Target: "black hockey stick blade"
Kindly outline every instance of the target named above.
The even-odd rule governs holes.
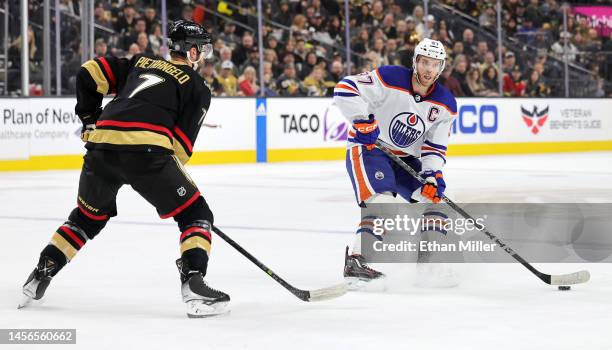
[[[494,234],[489,231],[483,226],[480,231],[490,239],[499,245],[502,249],[535,275],[544,282],[550,285],[569,285],[585,283],[589,281],[590,277],[590,273],[585,270],[563,275],[550,275],[541,272],[534,267]],[[407,172],[421,183],[424,184],[425,180],[413,169],[404,162],[396,155],[394,154],[377,139],[375,145],[386,154],[396,163]],[[459,206],[446,196],[442,196],[441,201],[446,203],[454,210],[466,219],[476,220]]]
[[[286,289],[300,299],[307,302],[314,302],[332,299],[342,296],[347,293],[347,287],[344,283],[324,288],[313,290],[305,290],[299,289],[293,286],[280,277],[264,264],[252,255],[236,242],[220,230],[220,229],[213,225],[212,228],[215,233],[225,241],[253,263]]]

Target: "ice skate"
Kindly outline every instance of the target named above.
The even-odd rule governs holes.
[[[231,299],[227,294],[212,288],[205,282],[203,274],[199,271],[189,270],[187,266],[184,266],[182,259],[178,259],[176,262],[179,270],[182,284],[181,289],[182,298],[187,306],[187,316],[190,318],[201,318],[219,315],[229,312],[227,305]]]
[[[32,300],[38,300],[43,297],[46,290],[49,285],[57,265],[52,259],[47,257],[42,259],[29,276],[23,287],[23,298],[18,307],[19,310],[31,304]]]
[[[355,254],[349,255],[348,252],[349,248],[347,245],[345,252],[345,256],[344,277],[349,290],[353,291],[366,289],[369,290],[380,289],[384,290],[384,280],[386,276],[382,273],[371,268],[367,265],[363,256],[359,254]]]

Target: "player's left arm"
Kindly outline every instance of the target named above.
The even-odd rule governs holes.
[[[124,58],[108,57],[98,57],[83,63],[78,72],[76,78],[76,88],[77,102],[75,111],[85,126],[94,124],[101,113],[102,98],[106,95],[115,93],[124,86],[132,61]]]
[[[429,129],[424,137],[423,143],[421,147],[421,155],[422,171],[437,171],[442,169],[446,163],[446,154],[448,146],[449,136],[452,120],[451,118],[445,118],[438,121]]]
[[[183,164],[187,163],[192,155],[195,142],[211,103],[211,92],[204,84],[200,85],[197,80],[192,83],[191,92],[183,103],[182,111],[179,111],[179,116],[174,127],[174,148],[175,154]]]

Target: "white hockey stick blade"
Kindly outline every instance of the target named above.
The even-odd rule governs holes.
[[[309,301],[313,302],[326,300],[336,298],[346,294],[347,290],[347,285],[343,283],[337,285],[325,288],[309,291],[310,296],[308,300]]]
[[[586,270],[582,270],[574,273],[562,275],[551,275],[551,285],[569,285],[585,283],[589,281],[590,277],[590,273]]]

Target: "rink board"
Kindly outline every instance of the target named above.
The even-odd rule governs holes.
[[[263,160],[268,162],[295,161],[339,160],[345,157],[345,143],[349,126],[330,98],[268,98],[262,106],[256,106],[256,99],[244,98],[215,98],[208,113],[202,130],[194,146],[194,154],[189,164],[249,163]],[[449,156],[574,152],[612,150],[612,120],[609,112],[612,106],[612,99],[537,99],[471,98],[458,100],[458,112],[451,131],[451,141],[448,152]],[[81,124],[74,112],[75,98],[15,98],[0,100],[2,119],[0,126],[0,171],[17,170],[73,169],[81,167],[84,148],[79,136]],[[258,119],[264,123],[255,124]]]

